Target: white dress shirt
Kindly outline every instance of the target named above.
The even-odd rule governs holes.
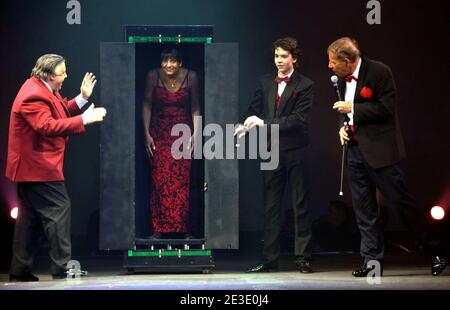
[[[278,84],[278,96],[281,97],[281,96],[284,91],[287,84],[287,83],[283,81],[279,83]],[[289,74],[285,75],[282,75],[279,71],[278,73],[278,77],[282,78],[286,77],[286,76],[290,78],[294,71],[293,69]]]
[[[357,82],[356,80],[351,80],[351,82],[346,82],[345,95],[345,101],[347,102],[351,102],[352,104],[352,109],[351,113],[346,114],[349,118],[348,126],[349,125],[353,125],[354,112],[353,105],[356,90]],[[358,79],[361,63],[361,57],[355,70],[351,75]]]

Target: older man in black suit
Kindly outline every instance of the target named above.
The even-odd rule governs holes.
[[[406,227],[419,239],[422,234],[424,221],[405,185],[404,177],[399,163],[405,156],[405,149],[399,125],[396,101],[396,89],[392,73],[389,67],[382,63],[362,57],[357,42],[353,39],[346,37],[337,40],[328,47],[329,68],[339,77],[341,95],[345,96],[345,100],[334,103],[333,109],[344,115],[347,123],[340,128],[339,135],[342,144],[348,143],[347,161],[353,204],[361,237],[361,255],[364,260],[363,267],[352,272],[354,277],[366,277],[375,265],[368,266],[368,262],[374,260],[380,263],[382,276],[384,252],[383,234],[379,216],[376,198],[376,190],[380,191],[383,196],[398,212]]]

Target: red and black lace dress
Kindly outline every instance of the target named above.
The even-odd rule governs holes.
[[[150,133],[154,140],[156,148],[151,159],[151,184],[150,203],[152,227],[154,232],[162,233],[173,232],[188,232],[190,176],[191,159],[175,159],[172,155],[171,150],[173,142],[181,137],[177,136],[171,136],[172,127],[177,124],[185,124],[189,126],[192,132],[191,102],[192,98],[189,83],[189,72],[178,90],[174,92],[168,90],[163,84],[158,73],[153,90],[152,99],[152,113],[150,125]]]

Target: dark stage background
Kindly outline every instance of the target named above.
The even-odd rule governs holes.
[[[450,36],[449,7],[448,1],[381,1],[381,25],[369,25],[366,21],[367,1],[357,0],[343,1],[193,0],[152,1],[144,0],[117,1],[97,0],[81,1],[81,25],[69,25],[66,21],[67,1],[59,0],[45,1],[5,0],[0,2],[0,69],[0,164],[1,256],[9,257],[13,225],[8,214],[15,201],[15,188],[4,176],[10,107],[20,86],[29,75],[37,57],[45,53],[57,53],[66,57],[68,76],[61,92],[68,97],[77,96],[83,75],[87,70],[99,74],[99,42],[118,42],[124,39],[123,24],[173,25],[214,25],[214,42],[238,42],[240,51],[239,61],[240,115],[245,112],[257,83],[257,76],[273,69],[271,42],[278,37],[290,35],[299,39],[303,54],[300,60],[300,70],[315,81],[315,100],[310,120],[311,125],[310,170],[313,218],[318,218],[326,213],[329,201],[336,198],[339,188],[340,146],[337,138],[338,119],[331,106],[335,99],[329,79],[331,75],[327,67],[327,46],[335,39],[342,36],[353,36],[359,41],[362,52],[368,57],[382,61],[391,66],[397,83],[400,120],[408,154],[404,166],[409,186],[420,207],[435,203],[449,203],[449,133],[450,99],[448,71],[450,67],[450,57],[445,46]],[[99,189],[99,125],[90,126],[85,135],[72,138],[67,149],[65,168],[66,182],[72,201],[72,224],[74,255],[100,254],[97,249]],[[240,214],[241,250],[245,253],[253,253],[260,240],[263,221],[261,175],[257,161],[240,161]],[[91,100],[101,106],[99,82]],[[345,201],[350,202],[349,190],[345,187]]]

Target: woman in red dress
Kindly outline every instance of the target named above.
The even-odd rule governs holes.
[[[180,136],[171,136],[172,129],[176,124],[188,125],[193,138],[197,129],[194,120],[194,116],[200,116],[200,111],[197,76],[195,72],[182,67],[182,60],[179,53],[175,48],[161,52],[161,68],[150,71],[147,76],[146,88],[143,105],[143,122],[146,142],[146,149],[151,161],[151,185],[150,202],[151,218],[153,233],[152,238],[161,238],[161,233],[184,233],[188,236],[189,204],[190,176],[191,158],[175,159],[172,153],[172,145]],[[193,140],[189,139],[189,150],[191,153],[193,146]]]

